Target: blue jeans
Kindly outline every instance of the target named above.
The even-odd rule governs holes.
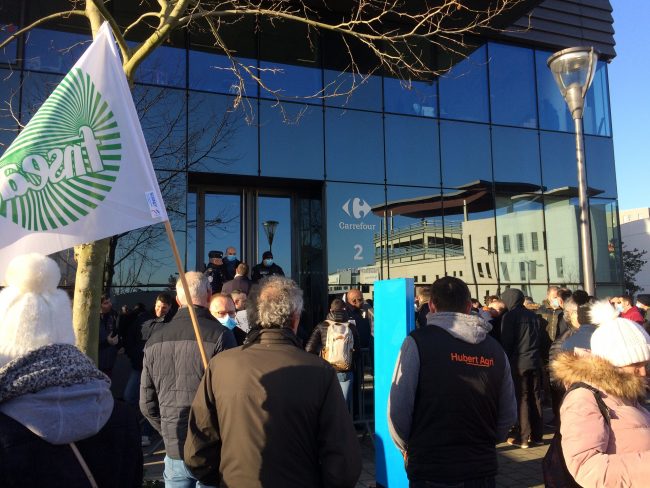
[[[163,476],[166,488],[210,488],[209,486],[203,484],[194,478],[185,464],[182,460],[170,458],[166,455],[164,459],[164,464],[165,466]]]
[[[337,378],[342,389],[343,394],[346,404],[348,408],[349,412],[352,412],[352,394],[353,378],[353,374],[350,370],[349,372],[337,372]]]

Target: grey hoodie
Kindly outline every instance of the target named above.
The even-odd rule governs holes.
[[[420,360],[419,353],[415,340],[410,336],[406,336],[396,362],[388,404],[388,423],[391,437],[400,450],[406,452],[411,430],[412,420],[420,370]],[[444,329],[455,338],[471,344],[477,344],[484,341],[492,326],[478,316],[460,313],[445,312],[427,314],[427,326],[435,326]],[[499,413],[497,427],[497,435],[499,439],[505,439],[509,429],[517,421],[517,408],[510,369],[506,359],[503,379],[499,399]]]

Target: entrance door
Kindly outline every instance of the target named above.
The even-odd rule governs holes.
[[[239,259],[248,264],[250,268],[260,262],[263,252],[270,249],[273,253],[275,263],[282,267],[287,276],[293,276],[292,244],[294,231],[292,223],[292,198],[288,195],[276,194],[255,189],[243,188],[223,190],[218,188],[200,187],[188,195],[189,213],[196,216],[196,229],[188,229],[188,266],[198,270],[203,269],[208,260],[208,255],[211,250],[225,251],[229,247],[235,247]]]

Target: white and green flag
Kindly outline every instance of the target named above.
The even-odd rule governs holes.
[[[49,254],[83,243],[93,241],[141,227],[162,222],[168,218],[133,101],[108,23],[104,23],[94,41],[6,151],[0,158],[0,283],[4,278],[4,270],[9,260],[15,255],[33,251]]]

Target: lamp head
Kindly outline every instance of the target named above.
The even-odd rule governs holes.
[[[562,50],[552,55],[548,58],[547,63],[552,73],[560,91],[565,100],[574,119],[582,118],[584,105],[584,98],[593,80],[598,58],[598,52],[592,47],[575,47]]]

